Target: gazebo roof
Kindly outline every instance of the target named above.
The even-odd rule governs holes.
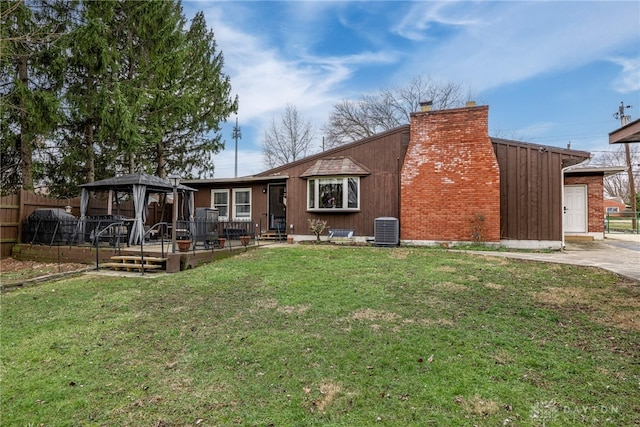
[[[149,174],[139,172],[131,174],[114,177],[80,185],[80,187],[90,190],[103,190],[126,191],[130,190],[133,185],[145,185],[148,192],[171,192],[173,188],[168,180]],[[178,189],[188,191],[197,191],[196,189],[179,184]]]

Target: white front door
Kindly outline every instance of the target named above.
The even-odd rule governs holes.
[[[565,186],[564,197],[564,228],[565,232],[583,233],[587,232],[587,189],[586,185],[573,185],[571,186]]]

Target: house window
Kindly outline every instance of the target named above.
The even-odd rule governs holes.
[[[212,208],[218,209],[219,215],[219,220],[228,220],[229,214],[229,190],[212,190]]]
[[[619,213],[619,208],[617,207],[607,207],[606,210],[607,213]]]
[[[359,192],[360,182],[360,177],[324,177],[320,178],[313,178],[308,180],[308,210],[360,210],[360,205]]]
[[[233,199],[234,219],[241,220],[251,220],[251,189],[233,189]]]

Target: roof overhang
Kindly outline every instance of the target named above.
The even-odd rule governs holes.
[[[230,178],[197,179],[187,180],[182,180],[186,184],[198,186],[198,185],[219,184],[243,184],[277,182],[281,182],[286,180],[290,177],[287,175],[273,175],[269,176],[249,176]]]
[[[576,166],[568,168],[565,172],[566,175],[577,174],[599,175],[601,174],[605,176],[614,175],[623,172],[627,170],[627,168],[622,166],[584,166],[576,165]]]
[[[370,170],[349,157],[340,157],[334,158],[319,159],[300,176],[302,178],[317,176],[365,176],[371,174]]]
[[[640,142],[640,118],[610,133],[609,134],[609,144],[629,143]]]

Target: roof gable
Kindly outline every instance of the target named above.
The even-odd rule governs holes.
[[[261,177],[276,176],[284,173],[297,165],[317,159],[327,158],[327,156],[335,156],[344,151],[360,145],[364,145],[393,134],[408,134],[410,126],[407,124],[394,129],[389,130],[360,140],[338,146],[303,158],[268,170],[260,173],[254,176]]]
[[[338,158],[333,158],[319,159],[301,175],[301,177],[322,176],[343,176],[348,175],[359,176],[370,175],[370,170],[359,164],[349,157],[340,157]]]

